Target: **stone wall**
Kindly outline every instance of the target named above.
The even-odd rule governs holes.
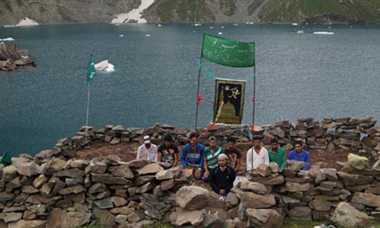
[[[289,162],[283,173],[279,173],[279,167],[273,163],[268,166],[262,166],[245,177],[239,177],[238,183],[224,201],[215,194],[209,191],[206,184],[199,182],[194,182],[183,174],[179,168],[165,170],[158,164],[140,160],[125,162],[116,159],[99,159],[85,160],[71,159],[67,160],[59,154],[53,155],[41,155],[33,157],[22,155],[12,159],[12,164],[1,168],[0,203],[0,226],[9,227],[75,227],[92,223],[102,224],[106,227],[140,227],[159,222],[176,226],[191,225],[201,227],[221,227],[225,225],[229,227],[280,227],[286,217],[301,219],[330,220],[337,205],[343,201],[350,203],[350,211],[346,213],[351,218],[356,218],[354,213],[361,213],[360,224],[368,225],[369,216],[378,216],[380,209],[380,173],[379,164],[369,169],[368,158],[351,155],[341,170],[315,166],[307,173],[301,170],[304,164],[297,162]],[[343,213],[336,213],[334,221],[340,221]]]
[[[239,177],[239,181],[231,193],[222,202],[216,194],[209,191],[205,183],[194,181],[185,175],[177,168],[165,170],[158,164],[145,161],[123,161],[116,156],[86,160],[75,159],[75,155],[80,149],[106,145],[139,144],[144,134],[152,135],[152,142],[159,143],[163,135],[172,134],[180,145],[186,143],[187,135],[191,130],[175,128],[167,125],[159,125],[145,129],[137,129],[108,125],[101,129],[84,127],[72,137],[59,140],[55,148],[42,151],[33,157],[29,155],[20,155],[12,159],[12,164],[0,169],[0,227],[74,227],[94,223],[102,224],[106,227],[139,227],[158,222],[180,226],[185,225],[219,227],[226,225],[230,227],[279,227],[287,217],[301,219],[332,220],[341,225],[367,226],[370,216],[377,217],[380,212],[380,161],[376,162],[380,148],[380,129],[375,127],[376,121],[371,118],[343,118],[339,119],[326,119],[320,122],[309,119],[298,120],[295,124],[285,121],[262,127],[266,144],[272,136],[278,137],[283,145],[290,144],[299,139],[304,140],[312,153],[324,154],[352,152],[345,163],[341,162],[338,169],[329,167],[324,163],[314,163],[309,173],[302,171],[302,163],[289,162],[283,173],[279,173],[278,165],[263,166],[244,177]],[[201,130],[201,141],[206,140],[209,135],[215,135],[221,143],[228,137],[236,138],[241,147],[247,149],[249,145],[250,131],[248,126],[231,127],[212,126]]]
[[[366,118],[352,118],[324,119],[320,121],[316,121],[310,118],[306,119],[300,119],[294,123],[287,121],[283,121],[269,125],[262,126],[265,135],[264,142],[268,146],[272,137],[277,137],[281,145],[293,144],[295,140],[301,139],[305,142],[306,146],[312,154],[326,154],[353,153],[365,156],[369,158],[371,162],[378,160],[380,153],[380,127],[376,127],[376,121],[371,117]],[[82,127],[78,133],[71,137],[59,140],[55,147],[57,151],[68,157],[73,157],[76,151],[93,144],[108,144],[110,145],[140,143],[142,142],[142,137],[147,134],[151,136],[154,143],[159,144],[164,134],[171,134],[180,145],[187,143],[187,136],[191,130],[182,128],[177,128],[167,125],[160,125],[158,124],[150,128],[140,129],[123,127],[122,125],[106,125],[104,128],[96,129],[92,127]],[[249,126],[242,125],[234,127],[226,126],[211,126],[206,129],[199,129],[201,142],[206,142],[209,135],[216,136],[220,144],[225,143],[228,136],[236,139],[243,153],[250,147],[249,140],[251,135]]]

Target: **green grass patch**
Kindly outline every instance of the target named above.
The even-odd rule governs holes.
[[[302,220],[286,219],[283,227],[286,228],[313,228],[315,226],[323,224],[323,222],[311,221],[306,220]]]

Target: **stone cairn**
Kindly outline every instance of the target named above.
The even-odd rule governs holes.
[[[170,224],[174,226],[217,227],[281,227],[287,217],[301,219],[327,220],[344,227],[367,227],[372,218],[380,216],[380,162],[371,163],[367,157],[358,155],[360,150],[366,150],[368,155],[377,150],[379,133],[375,128],[372,120],[363,119],[356,124],[364,129],[354,129],[369,136],[349,139],[357,145],[357,154],[350,154],[340,169],[326,168],[321,164],[314,165],[309,172],[302,171],[303,164],[299,162],[290,162],[281,174],[277,165],[272,163],[268,166],[261,166],[246,176],[238,178],[236,185],[224,200],[220,200],[218,196],[205,187],[199,186],[189,178],[184,176],[179,168],[165,169],[158,164],[140,160],[125,162],[113,157],[84,160],[73,158],[73,152],[86,145],[104,142],[114,144],[135,142],[144,134],[151,134],[155,140],[167,133],[178,133],[177,141],[181,142],[189,131],[168,126],[158,126],[148,129],[125,129],[120,126],[107,126],[103,129],[84,128],[75,136],[59,141],[55,149],[42,151],[33,157],[29,155],[20,155],[11,159],[13,164],[0,168],[0,226],[21,228],[44,227],[76,227],[93,223],[111,227],[143,227],[156,223]],[[249,135],[248,127],[240,128],[217,128],[207,132],[222,138],[226,135],[235,137],[241,142],[247,142]],[[273,135],[276,128],[285,132],[281,140],[287,143],[302,135],[291,135],[298,128],[281,123],[265,128],[265,135]],[[322,144],[315,144],[328,146],[332,141],[339,150],[341,137],[336,136]],[[302,139],[319,142],[319,137],[306,133]],[[297,122],[304,123],[314,124],[310,120]],[[88,132],[91,137],[85,137],[84,132]],[[346,125],[354,123],[351,118]],[[314,128],[308,128],[306,132],[311,132]]]

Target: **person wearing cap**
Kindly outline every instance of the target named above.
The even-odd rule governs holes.
[[[158,156],[157,147],[156,145],[151,143],[150,138],[148,135],[146,136],[144,136],[144,144],[139,147],[137,153],[137,158],[135,159],[142,160],[146,160],[158,162]]]
[[[229,193],[233,186],[236,177],[236,173],[233,168],[231,168],[228,164],[228,157],[227,155],[222,153],[218,157],[218,166],[214,169],[210,171],[210,174],[208,179],[211,187],[213,191],[222,196],[226,196]]]
[[[169,135],[165,135],[163,139],[163,143],[158,147],[158,159],[162,164],[163,167],[168,168],[169,168],[177,166],[178,160],[178,149],[174,142],[172,137]]]
[[[251,171],[256,168],[263,164],[268,165],[269,165],[269,157],[268,152],[265,147],[262,146],[262,142],[263,136],[260,134],[254,134],[252,138],[253,142],[253,147],[248,150],[246,159],[246,163],[247,171]]]
[[[217,142],[215,137],[214,136],[210,136],[208,140],[208,141],[209,146],[204,150],[205,160],[204,158],[205,163],[204,165],[205,169],[205,173],[204,177],[208,177],[210,171],[218,167],[218,156],[223,153],[223,148],[218,146],[217,147]]]
[[[231,137],[227,139],[227,143],[224,150],[224,153],[228,156],[229,160],[229,165],[236,171],[234,172],[239,172],[241,163],[240,159],[241,157],[240,151],[236,148],[236,142],[234,138]]]
[[[268,152],[269,156],[269,161],[271,162],[275,162],[279,167],[281,172],[285,169],[287,157],[286,154],[285,149],[279,145],[278,140],[275,138],[274,137],[271,141],[271,147]]]
[[[310,168],[310,163],[309,152],[303,149],[303,142],[301,141],[296,141],[294,145],[295,149],[289,152],[288,156],[288,160],[291,160],[300,161],[304,162],[304,166],[303,170],[309,170]]]
[[[189,143],[184,146],[182,150],[180,155],[180,159],[181,167],[185,169],[192,169],[192,173],[196,178],[200,178],[203,176],[204,166],[203,168],[204,162],[204,149],[205,149],[204,145],[198,143],[198,137],[199,137],[198,133],[194,132],[192,132],[189,137],[190,141]]]

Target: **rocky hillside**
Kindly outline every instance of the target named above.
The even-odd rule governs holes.
[[[375,23],[380,22],[380,1],[376,0],[190,0],[155,0],[155,2],[142,12],[148,22],[154,23],[171,22],[182,22],[186,23],[195,22],[245,22],[250,21],[262,23],[278,23],[299,22],[322,23]],[[127,13],[140,6],[142,0],[27,0],[2,0],[0,3],[0,24],[15,24],[23,18],[28,17],[33,19],[42,24],[63,23],[73,23],[110,22],[118,14]]]

